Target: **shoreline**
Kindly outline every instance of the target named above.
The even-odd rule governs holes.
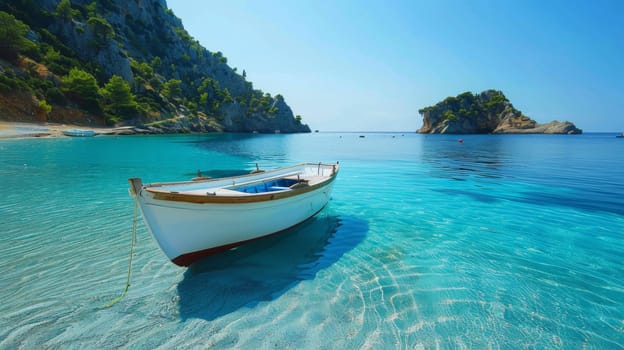
[[[43,138],[70,137],[63,134],[63,131],[70,129],[93,130],[98,135],[112,134],[115,130],[115,128],[100,127],[87,127],[69,124],[49,123],[34,123],[22,122],[0,121],[0,140],[4,139],[27,138]]]
[[[113,127],[96,127],[46,122],[45,123],[23,122],[5,121],[0,119],[0,140],[13,139],[70,137],[63,134],[63,131],[70,129],[92,130],[98,135],[121,135],[144,134],[160,134],[164,133],[133,126]],[[415,133],[412,131],[323,131],[323,133]],[[619,136],[620,132],[610,131],[602,131],[600,132],[587,132],[587,134],[615,134]],[[518,133],[518,135],[528,135],[531,133]],[[505,133],[505,135],[512,135],[515,133]],[[531,134],[538,135],[542,133]],[[430,134],[421,134],[424,135],[432,135]],[[469,134],[460,134],[463,135],[471,135]]]

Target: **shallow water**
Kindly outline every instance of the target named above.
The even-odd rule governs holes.
[[[610,134],[589,134],[578,136],[526,135],[468,135],[458,144],[456,136],[377,133],[323,133],[302,135],[184,135],[6,140],[0,142],[0,269],[0,348],[248,348],[313,349],[322,348],[624,348],[624,165],[624,142]],[[139,220],[131,286],[125,298],[108,309],[99,308],[121,293],[125,285],[134,205],[126,190],[128,177],[140,177],[147,181],[187,180],[198,172],[215,174],[288,165],[306,161],[341,162],[331,203],[316,217],[283,234],[204,260],[187,269],[170,264]]]

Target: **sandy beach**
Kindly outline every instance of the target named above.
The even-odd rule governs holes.
[[[63,134],[63,130],[72,129],[93,130],[98,135],[111,133],[114,129],[112,128],[87,127],[67,124],[47,123],[32,123],[16,122],[0,121],[0,139],[19,138],[42,137],[68,137]]]

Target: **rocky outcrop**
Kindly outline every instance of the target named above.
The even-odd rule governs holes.
[[[274,114],[263,114],[259,113],[245,114],[240,111],[233,111],[230,113],[226,113],[226,117],[223,122],[224,127],[235,132],[248,132],[271,133],[279,132],[286,133],[296,130],[302,125],[292,118],[291,119],[292,112],[289,106],[285,103],[283,99],[278,97],[274,99],[271,107],[276,111]],[[240,106],[233,105],[228,107],[233,109],[240,108]],[[310,130],[303,130],[308,132]]]
[[[113,75],[120,76],[131,85],[132,90],[141,106],[139,115],[119,116],[125,122],[139,125],[182,117],[210,123],[197,129],[242,132],[275,132],[310,132],[310,128],[293,115],[292,111],[280,95],[272,96],[254,88],[252,83],[247,81],[245,73],[229,66],[222,52],[208,50],[186,32],[180,19],[168,8],[165,0],[110,0],[106,1],[70,0],[71,10],[61,15],[58,10],[61,0],[42,0],[38,2],[15,2],[11,4],[0,3],[0,11],[7,11],[30,27],[29,40],[39,47],[34,59],[52,64],[51,68],[57,75],[55,85],[62,90],[58,81],[72,68],[76,66],[95,76],[101,89]],[[70,102],[52,101],[47,94],[47,88],[35,93],[35,100],[45,99],[52,104],[52,118],[55,110],[68,107],[81,108]],[[180,93],[167,93],[166,83],[174,80],[180,80]],[[211,117],[202,118],[201,114]]]
[[[577,128],[574,124],[568,121],[553,121],[543,124],[537,124],[533,127],[523,128],[519,128],[503,123],[497,128],[492,133],[511,134],[529,134],[533,133],[546,134],[581,134],[582,130]]]
[[[58,38],[62,40],[64,44],[75,52],[80,60],[89,61],[93,61],[102,69],[102,73],[106,76],[116,75],[120,76],[129,82],[133,82],[133,76],[130,64],[130,59],[117,43],[118,42],[102,36],[106,35],[98,32],[95,24],[91,25],[85,22],[69,20],[54,21],[50,27],[52,32],[57,34]],[[113,35],[112,31],[109,35]]]
[[[502,92],[494,90],[487,90],[476,95],[467,92],[454,97],[449,97],[436,105],[424,108],[419,111],[423,118],[423,125],[417,132],[422,133],[470,134],[499,133],[528,133],[563,134],[579,134],[583,132],[572,123],[567,121],[562,122],[554,121],[544,124],[539,124],[534,120],[524,115],[512,105]]]

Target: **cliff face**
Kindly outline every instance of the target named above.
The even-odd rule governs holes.
[[[295,117],[281,95],[271,96],[253,88],[252,83],[246,80],[245,73],[227,65],[227,60],[221,52],[212,52],[204,48],[186,32],[180,19],[168,8],[165,0],[108,0],[104,1],[82,0],[43,0],[36,3],[26,1],[0,2],[0,10],[8,13],[29,27],[27,38],[36,48],[20,51],[20,59],[28,58],[50,70],[52,84],[43,88],[30,84],[34,75],[23,79],[30,88],[34,101],[46,100],[53,108],[47,116],[49,121],[55,121],[55,110],[66,108],[82,109],[87,114],[101,115],[104,121],[106,109],[99,105],[85,109],[73,95],[67,93],[62,83],[71,68],[78,67],[96,78],[98,87],[102,89],[113,75],[121,76],[129,85],[138,105],[136,111],[122,115],[107,115],[109,121],[145,125],[182,117],[199,117],[198,131],[209,130],[275,132],[310,132],[310,128]],[[13,61],[14,67],[0,70],[0,74],[16,81],[29,74],[28,70]],[[57,88],[53,97],[47,93],[51,88]],[[66,94],[57,99],[59,90]],[[4,88],[3,94],[12,93]]]
[[[494,90],[487,90],[476,95],[467,92],[454,97],[449,97],[436,105],[424,108],[419,111],[423,118],[423,126],[417,132],[422,133],[445,133],[449,134],[494,133],[536,133],[559,134],[579,134],[583,132],[571,123],[567,121],[563,122],[555,121],[545,124],[540,124],[516,110],[502,92]]]

